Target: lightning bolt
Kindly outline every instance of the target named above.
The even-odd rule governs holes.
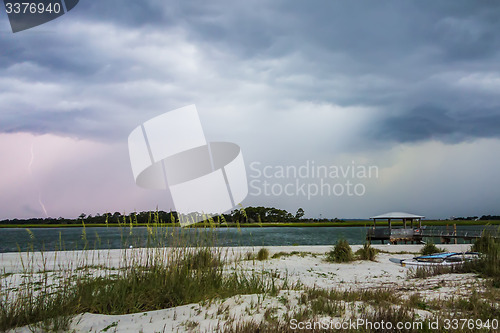
[[[42,201],[41,195],[41,191],[39,189],[38,193],[39,191],[39,203],[42,208],[42,209],[44,212],[46,217],[49,217],[46,209],[45,206]]]
[[[33,164],[35,159],[34,148],[34,140],[31,145],[31,150],[30,148],[31,153],[31,157],[30,161],[28,165],[28,170],[30,175],[33,176],[32,169]],[[41,190],[40,189],[38,185],[37,184],[38,196],[38,201],[46,217],[49,217],[45,206],[42,200]]]

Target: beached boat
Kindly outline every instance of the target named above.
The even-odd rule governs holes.
[[[412,259],[404,259],[390,258],[389,260],[394,263],[402,265],[403,267],[408,266],[449,266],[461,264],[468,261],[475,260],[479,259],[480,254],[477,252],[447,252],[443,253],[440,253],[415,257]]]

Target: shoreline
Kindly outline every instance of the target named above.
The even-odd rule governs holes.
[[[356,220],[354,221],[347,220],[344,222],[282,222],[244,223],[237,224],[233,223],[211,226],[208,224],[187,226],[186,228],[209,228],[213,227],[218,228],[244,228],[289,227],[373,227],[373,222],[369,220],[363,221]],[[130,228],[129,224],[110,223],[106,224],[99,223],[82,225],[81,223],[76,224],[0,224],[0,229],[9,228],[82,228],[98,227],[96,228],[117,227]],[[500,225],[500,220],[467,221],[457,220],[429,220],[422,222],[422,226],[477,226]],[[157,225],[161,227],[181,227],[179,224],[166,223]],[[149,224],[142,223],[132,225],[135,227],[147,227]],[[395,221],[391,223],[394,226],[403,226],[403,222]],[[387,226],[387,222],[377,222],[376,226],[379,227]]]

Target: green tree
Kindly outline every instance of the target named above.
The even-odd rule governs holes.
[[[301,208],[299,208],[296,213],[295,218],[297,219],[301,219],[303,217],[305,213],[303,209]]]

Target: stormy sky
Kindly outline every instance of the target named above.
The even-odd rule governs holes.
[[[0,17],[0,218],[51,217],[76,217],[82,213],[125,212],[171,208],[164,192],[141,189],[135,185],[129,162],[127,136],[136,126],[161,113],[195,103],[208,141],[230,141],[241,146],[250,182],[262,190],[264,180],[275,185],[275,192],[267,196],[252,188],[243,205],[275,206],[294,212],[301,206],[309,217],[365,218],[389,211],[405,211],[435,218],[489,214],[500,215],[500,65],[500,4],[493,1],[296,1],[198,1],[122,0],[96,1],[82,0],[71,12],[42,26],[13,34],[2,4]],[[298,179],[258,176],[254,169],[309,166],[378,167],[377,178],[300,178],[301,184],[363,184],[364,195],[329,195],[277,194],[280,188]]]

